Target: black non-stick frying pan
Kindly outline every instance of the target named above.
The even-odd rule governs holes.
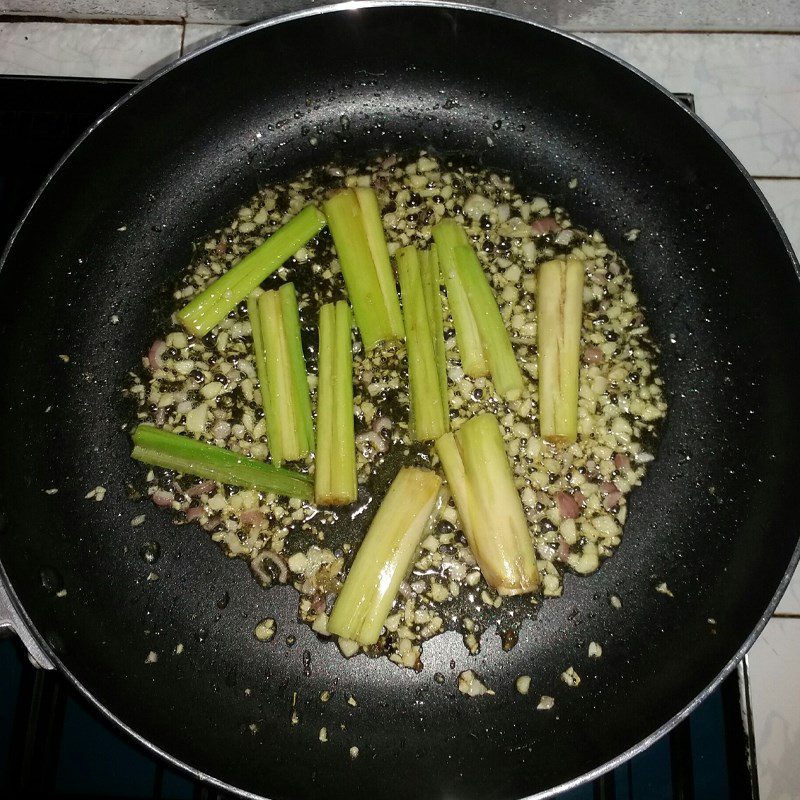
[[[658,86],[602,51],[568,36],[500,15],[459,8],[380,5],[352,10],[316,11],[261,25],[189,57],[132,93],[89,131],[50,178],[14,236],[0,274],[0,419],[3,429],[0,554],[15,612],[48,657],[95,703],[150,746],[220,784],[272,798],[518,798],[584,780],[649,744],[689,711],[734,665],[766,622],[800,553],[794,512],[800,448],[797,419],[800,294],[796,262],[784,235],[749,177],[709,130]],[[197,526],[174,527],[168,515],[127,498],[125,488],[143,469],[132,461],[119,392],[129,370],[165,324],[166,289],[189,261],[193,243],[225,219],[260,186],[329,160],[358,162],[374,152],[423,148],[508,171],[522,188],[552,196],[586,226],[601,228],[629,261],[658,344],[670,409],[656,461],[632,497],[625,537],[618,553],[589,578],[566,577],[563,598],[545,601],[510,654],[488,633],[480,656],[470,658],[454,633],[425,644],[425,669],[419,674],[362,655],[349,661],[296,620],[296,595],[288,587],[263,592],[241,561],[227,560]],[[471,667],[497,691],[495,697],[465,698],[456,689],[456,674]],[[277,617],[279,635],[268,646],[255,640],[252,627],[264,616]],[[157,582],[138,552],[148,540],[161,544]],[[532,694],[523,698],[513,688],[518,674],[532,675]],[[571,665],[584,680],[574,689],[557,679]],[[534,711],[540,693],[556,697],[551,713]],[[98,484],[109,490],[103,503],[83,499]],[[603,644],[603,658],[588,659],[589,641]],[[632,226],[643,231],[634,244],[621,237]],[[143,512],[147,524],[131,528],[130,519]],[[665,580],[675,597],[654,590]],[[294,697],[299,724],[290,724]]]

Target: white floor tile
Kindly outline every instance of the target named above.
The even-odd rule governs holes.
[[[777,614],[791,614],[800,615],[800,566],[795,572],[783,597],[776,610]],[[797,679],[800,680],[800,675]]]
[[[765,180],[757,180],[758,184],[785,230],[795,252],[800,259],[800,180]]]
[[[222,37],[227,33],[236,29],[236,26],[209,24],[187,23],[185,27],[184,38],[184,45],[183,50],[184,54],[205,45]]]
[[[729,34],[595,34],[581,34],[639,68],[672,91],[694,92],[698,114],[719,134],[752,174],[762,176],[785,176],[800,177],[800,36]]]
[[[186,14],[186,0],[0,0],[0,13],[5,14],[14,13],[61,18],[72,18],[93,19],[106,17],[136,19],[166,19],[178,21]]]
[[[119,78],[143,78],[175,58],[180,52],[181,25],[159,25],[57,23],[39,22],[9,23],[0,23],[0,73],[5,74]]]
[[[759,783],[761,800],[797,800],[800,793],[800,677],[800,619],[773,618],[749,653],[748,660]]]
[[[771,0],[759,4],[742,0],[706,0],[702,2],[686,2],[682,0],[610,0],[589,3],[585,0],[466,0],[467,4],[495,8],[544,24],[575,30],[767,30],[793,31],[800,30],[800,5],[794,0]],[[246,22],[262,19],[270,14],[282,13],[306,6],[323,4],[323,0],[273,0],[268,4],[261,0],[188,0],[187,9],[189,21],[214,22]],[[60,0],[64,2],[86,3],[86,0]]]
[[[214,0],[187,0],[187,13],[186,18],[188,22],[228,24],[236,24],[253,22],[299,10],[303,8],[331,4],[336,4],[339,0],[331,0],[330,4],[322,0],[276,0],[270,0],[266,3],[262,0],[223,0],[219,3]]]

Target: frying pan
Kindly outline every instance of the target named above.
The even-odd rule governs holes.
[[[267,797],[493,798],[544,797],[588,779],[644,748],[688,713],[740,659],[774,608],[800,552],[791,508],[800,466],[800,427],[796,422],[800,304],[797,260],[752,180],[714,135],[661,88],[623,63],[578,39],[501,15],[456,6],[382,5],[321,9],[265,23],[188,57],[133,92],[96,123],[51,175],[13,237],[0,276],[0,420],[3,430],[0,552],[10,611],[32,645],[110,717],[155,750],[220,786]],[[358,162],[374,152],[421,148],[508,171],[522,189],[551,196],[587,226],[600,228],[629,261],[657,343],[670,407],[655,463],[631,499],[625,537],[616,555],[591,577],[566,576],[563,598],[545,601],[509,654],[489,632],[478,657],[469,657],[455,632],[427,642],[420,674],[361,656],[348,661],[296,620],[296,596],[288,586],[263,592],[241,561],[225,559],[207,535],[127,496],[126,485],[141,479],[142,467],[133,463],[119,393],[128,372],[165,324],[168,287],[189,261],[193,246],[261,186],[327,161]],[[472,667],[497,694],[467,699],[456,690],[457,673]],[[279,633],[269,645],[256,641],[251,630],[264,616],[276,617]],[[160,543],[161,559],[151,566],[138,553],[151,540]],[[532,675],[532,694],[523,698],[513,688],[518,674]],[[557,676],[571,665],[583,680],[570,689]],[[556,698],[552,712],[534,710],[540,693]],[[98,484],[108,488],[103,502],[83,499]],[[588,659],[590,641],[602,643],[602,659]],[[621,236],[632,226],[643,231],[633,244]],[[143,512],[147,523],[133,528],[129,520]],[[655,591],[665,580],[674,597]]]

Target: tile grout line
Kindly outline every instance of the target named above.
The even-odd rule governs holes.
[[[185,16],[181,20],[181,33],[180,42],[179,57],[182,57],[184,54],[185,43],[187,22]]]
[[[188,17],[164,18],[118,17],[114,16],[102,17],[68,17],[19,13],[0,13],[0,22],[59,23],[65,24],[162,25],[187,24],[237,27],[260,21],[260,17],[249,20],[220,20],[216,21],[206,20],[193,20]],[[767,30],[724,28],[690,28],[682,29],[648,28],[637,29],[631,28],[566,28],[542,22],[566,33],[599,35],[607,34],[646,35],[710,35],[783,36],[792,37],[800,35],[800,28],[784,30]]]
[[[37,23],[58,24],[83,24],[112,25],[153,26],[167,26],[180,24],[185,22],[185,18],[159,19],[124,17],[63,17],[17,14],[0,14],[0,23],[23,24]]]
[[[800,613],[788,612],[774,612],[771,618],[784,619],[796,619],[800,620]]]

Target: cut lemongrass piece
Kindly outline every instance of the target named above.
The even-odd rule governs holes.
[[[402,295],[407,348],[412,436],[416,442],[436,439],[449,429],[448,400],[446,390],[446,378],[443,393],[438,356],[440,351],[433,328],[435,309],[429,294],[432,276],[427,274],[428,286],[423,281],[422,264],[424,260],[426,273],[430,273],[430,262],[427,252],[420,253],[413,245],[399,249],[396,256]],[[441,332],[441,304],[437,297],[440,324],[437,331],[443,352],[444,345]]]
[[[358,201],[362,216],[362,221],[389,320],[393,334],[392,338],[402,338],[404,334],[403,320],[397,290],[394,273],[392,268],[381,215],[376,194],[371,187],[356,187],[354,191]]]
[[[324,204],[329,226],[356,320],[365,348],[371,350],[381,341],[401,339],[404,333],[398,298],[377,202],[371,189],[362,189],[358,195],[353,189],[344,189],[331,196]]]
[[[258,303],[258,298],[263,293],[260,288],[248,295],[247,300],[247,309],[252,333],[254,357],[259,385],[259,391],[267,432],[268,441],[272,458],[279,462],[277,456],[281,455],[280,431],[274,427],[275,418],[270,412],[266,353],[264,347]]]
[[[436,448],[470,548],[488,583],[502,595],[517,595],[536,591],[540,585],[532,539],[513,476],[497,419],[492,414],[483,414],[468,420],[455,434],[449,433],[437,440]]]
[[[448,431],[450,426],[449,407],[449,397],[447,381],[447,362],[444,336],[441,281],[437,249],[433,244],[429,249],[421,252],[420,257],[421,276],[426,300],[426,307],[429,319],[429,327],[433,337],[439,385],[439,391],[442,398],[443,424],[444,431]]]
[[[313,448],[313,425],[306,368],[300,338],[298,309],[294,287],[290,282],[275,290],[264,292],[258,298],[258,325],[267,383],[260,386],[263,407],[266,415],[271,460],[276,464],[286,461],[294,461],[306,457]]]
[[[508,332],[499,310],[495,297],[482,266],[472,246],[468,244],[455,246],[454,251],[456,265],[462,285],[466,291],[487,359],[493,384],[498,394],[507,400],[514,400],[520,398],[524,385],[523,377],[515,356]]]
[[[547,261],[539,267],[536,298],[538,352],[538,375],[540,430],[542,438],[552,442],[566,444],[576,441],[580,359],[580,342],[583,313],[584,268],[581,261],[574,258]]]
[[[284,331],[292,381],[293,410],[298,429],[301,449],[305,456],[314,449],[313,417],[307,371],[302,345],[299,310],[295,288],[291,282],[281,286],[278,291],[281,308]]]
[[[311,477],[258,461],[219,447],[166,431],[148,424],[139,424],[132,434],[134,446],[132,457],[141,462],[186,474],[235,486],[306,500],[313,499],[313,487]]]
[[[320,310],[319,329],[319,367],[317,397],[317,446],[315,460],[315,500],[320,505],[344,505],[353,502],[357,495],[353,403],[351,319],[349,305],[343,301],[323,305]]]
[[[335,602],[327,627],[329,632],[364,645],[374,644],[378,639],[400,585],[409,573],[424,534],[429,530],[429,523],[439,509],[441,479],[432,471],[414,467],[404,467],[399,472],[377,512],[358,551],[345,581]]]
[[[467,234],[459,223],[451,219],[444,219],[435,225],[432,230],[438,255],[439,265],[445,281],[449,306],[456,332],[456,339],[463,370],[469,376],[475,378],[488,375],[489,367],[479,329],[456,263],[455,248],[462,245],[469,245]]]
[[[265,242],[250,253],[193,299],[177,313],[177,318],[186,329],[196,336],[204,336],[256,288],[262,281],[276,270],[324,227],[326,223],[325,216],[314,206],[310,204],[270,236]]]

